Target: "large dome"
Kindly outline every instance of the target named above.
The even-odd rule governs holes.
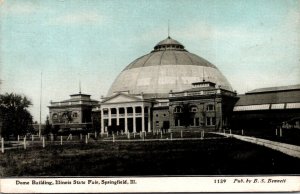
[[[182,44],[169,37],[168,38],[160,42],[155,46],[153,51],[135,60],[131,63],[118,75],[108,92],[107,96],[111,96],[114,92],[125,91],[129,91],[130,94],[139,94],[143,93],[145,96],[152,97],[167,97],[170,91],[176,92],[191,88],[191,83],[204,80],[213,82],[225,89],[232,91],[232,88],[230,84],[217,67],[206,60],[198,56],[187,51]]]

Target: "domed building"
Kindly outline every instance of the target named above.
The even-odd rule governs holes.
[[[225,89],[232,91],[232,87],[217,67],[206,60],[192,53],[188,52],[182,44],[170,37],[158,43],[150,53],[138,58],[128,65],[117,77],[109,90],[107,96],[111,96],[116,92],[123,91],[127,91],[131,94],[139,94],[143,93],[145,96],[154,98],[167,97],[170,91],[181,91],[190,88],[192,83],[201,81],[205,79],[205,80],[213,82]]]
[[[169,129],[175,130],[185,128],[192,128],[196,130],[204,130],[208,121],[210,127],[218,125],[218,129],[223,127],[222,113],[224,106],[220,104],[224,96],[230,96],[230,99],[236,95],[228,81],[215,65],[196,55],[187,51],[183,45],[169,36],[166,39],[159,42],[150,53],[138,58],[131,63],[120,73],[111,86],[107,95],[100,104],[101,118],[101,132],[113,129],[128,131],[133,132]],[[184,109],[181,101],[190,104],[188,108],[194,107],[191,117],[187,122],[185,118],[180,118],[180,114],[174,112]],[[213,100],[215,104],[209,109],[209,113],[218,112],[209,118],[209,122],[203,115],[203,110],[206,109],[207,103]],[[183,99],[179,97],[183,93]],[[218,106],[217,101],[221,101]],[[217,106],[220,109],[216,110]],[[188,93],[189,97],[186,99]],[[191,100],[195,102],[188,102]]]
[[[138,58],[128,65],[117,77],[111,86],[105,98],[100,102],[90,99],[90,95],[80,94],[71,95],[71,99],[59,102],[52,102],[49,107],[50,123],[55,127],[65,130],[79,129],[88,131],[101,129],[101,133],[116,131],[131,132],[172,131],[222,131],[227,128],[234,129],[257,129],[292,128],[300,129],[300,85],[294,85],[278,87],[260,88],[250,91],[243,95],[237,95],[225,77],[215,65],[196,55],[187,51],[183,45],[170,37],[157,43],[151,52]]]

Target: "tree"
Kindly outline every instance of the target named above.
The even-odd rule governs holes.
[[[2,120],[2,126],[1,135],[5,137],[7,137],[11,135],[17,136],[18,135],[23,135],[29,132],[32,132],[33,130],[32,124],[33,120],[32,121],[32,116],[28,110],[29,106],[33,105],[32,104],[30,100],[25,96],[20,95],[12,93],[8,94],[7,92],[6,94],[0,95],[0,117]]]

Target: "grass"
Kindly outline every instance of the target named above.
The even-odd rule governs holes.
[[[93,141],[88,144],[71,142],[62,146],[51,144],[47,144],[46,148],[36,147],[30,147],[26,150],[18,149],[8,151],[0,157],[0,176],[4,177],[27,176],[123,176],[146,175],[242,175],[247,174],[251,175],[260,174],[300,174],[299,159],[288,156],[276,151],[271,150],[267,148],[230,138],[224,138],[220,139],[212,139],[181,141],[130,142],[105,142]]]

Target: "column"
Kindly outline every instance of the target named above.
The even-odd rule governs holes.
[[[151,132],[151,120],[150,111],[150,107],[148,107],[148,132]]]
[[[108,108],[108,126],[111,126],[111,108]]]
[[[220,102],[220,120],[221,121],[220,124],[221,122],[220,127],[219,131],[221,131],[223,127],[223,116],[222,105]]]
[[[103,109],[101,109],[101,133],[104,133],[104,118]]]
[[[133,105],[133,132],[136,133],[136,114],[135,116],[136,112],[135,114],[135,108]]]
[[[145,132],[145,116],[144,111],[144,107],[142,104],[141,108],[142,114],[142,132]]]
[[[124,114],[125,112],[125,133],[129,132],[128,131],[128,127],[127,116],[127,107],[124,107],[125,111]]]
[[[119,107],[117,107],[116,110],[117,116],[116,114],[117,118],[117,126],[119,126]]]

